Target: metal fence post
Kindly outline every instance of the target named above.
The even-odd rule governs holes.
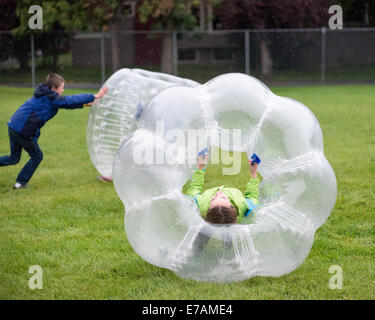
[[[249,30],[245,30],[245,72],[246,74],[250,74],[250,41]]]
[[[326,28],[324,27],[322,27],[321,32],[322,37],[321,40],[321,84],[325,84],[326,78]]]
[[[35,90],[35,57],[34,40],[34,36],[35,35],[31,34],[31,64],[32,82],[32,86]]]
[[[172,47],[173,53],[172,51],[173,59],[172,65],[173,75],[177,76],[178,72],[178,56],[177,39],[177,33],[174,29],[172,35]]]
[[[105,34],[103,31],[101,34],[101,83],[104,84],[105,80],[105,46]]]

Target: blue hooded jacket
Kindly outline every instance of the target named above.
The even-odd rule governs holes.
[[[45,84],[40,84],[36,89],[33,97],[29,99],[22,105],[16,111],[8,122],[9,127],[26,138],[36,140],[40,134],[40,128],[44,126],[45,123],[57,114],[59,108],[71,109],[82,108],[84,104],[94,101],[95,98],[93,94],[83,94],[64,96],[58,94]]]

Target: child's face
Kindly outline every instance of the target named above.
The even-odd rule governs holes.
[[[62,82],[58,88],[53,88],[51,89],[60,95],[64,92],[64,82]]]
[[[210,199],[210,209],[211,209],[217,206],[231,207],[231,203],[227,195],[221,191],[217,191],[214,196]]]

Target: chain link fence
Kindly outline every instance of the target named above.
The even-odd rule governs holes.
[[[152,71],[164,72],[188,78],[203,83],[220,74],[231,72],[247,73],[260,79],[269,85],[323,84],[330,83],[366,83],[375,82],[375,28],[348,28],[340,30],[323,29],[274,29],[252,30],[178,31],[125,31],[94,33],[66,33],[60,32],[29,35],[20,39],[13,37],[10,32],[0,31],[0,85],[14,85],[33,86],[42,81],[49,72],[53,71],[63,75],[68,86],[85,87],[96,87],[105,81],[112,73],[121,68],[140,68]]]

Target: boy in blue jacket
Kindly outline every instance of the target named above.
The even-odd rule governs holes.
[[[51,72],[46,78],[45,83],[40,84],[36,89],[32,98],[28,99],[24,104],[19,107],[8,122],[8,129],[10,144],[10,155],[0,157],[0,166],[14,165],[18,163],[21,157],[22,149],[26,150],[30,157],[30,159],[22,169],[17,177],[14,189],[25,188],[43,158],[43,154],[38,145],[38,139],[40,135],[40,130],[46,122],[55,116],[60,108],[71,109],[83,108],[85,104],[90,106],[95,99],[100,99],[108,90],[108,88],[102,88],[96,95],[90,94],[80,94],[67,96],[63,96],[64,86],[64,78],[59,75]]]

